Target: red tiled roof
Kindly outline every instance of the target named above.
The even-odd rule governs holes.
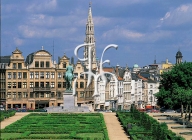
[[[147,81],[148,79],[145,78],[139,74],[138,73],[138,77],[142,79],[143,81]]]

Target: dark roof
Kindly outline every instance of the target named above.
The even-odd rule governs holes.
[[[182,57],[182,54],[179,50],[176,54],[176,57]]]
[[[28,55],[25,62],[27,64],[31,64],[33,61],[34,53],[32,53]]]
[[[10,63],[10,56],[0,56],[0,63]]]
[[[136,73],[132,73],[131,76],[132,80],[137,80],[138,78],[137,79],[137,74]]]

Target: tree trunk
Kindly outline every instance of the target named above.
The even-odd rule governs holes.
[[[181,102],[181,119],[183,116],[183,104]]]
[[[189,112],[188,121],[190,121],[191,117],[191,104],[189,107]]]
[[[186,107],[185,119],[187,119],[188,108],[188,104]]]

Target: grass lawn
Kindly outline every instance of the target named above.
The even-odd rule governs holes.
[[[103,114],[99,113],[48,113],[42,113],[38,114],[36,113],[32,113],[28,115],[6,127],[6,128],[1,130],[1,139],[61,139],[70,140],[74,139],[83,140],[109,140],[108,135],[106,127],[103,116]]]

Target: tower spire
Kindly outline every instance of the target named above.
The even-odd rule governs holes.
[[[91,59],[93,63],[96,63],[96,57],[95,44],[94,29],[94,25],[92,16],[91,3],[90,1],[89,5],[88,16],[86,24],[86,29],[85,36],[86,34],[85,41],[83,41],[87,44],[93,44],[91,52]],[[88,58],[88,46],[86,46],[84,52],[84,58]]]

